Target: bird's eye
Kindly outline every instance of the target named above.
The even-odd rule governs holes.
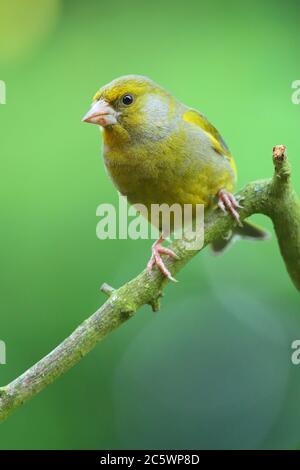
[[[127,106],[131,105],[133,103],[134,99],[132,95],[131,94],[128,94],[124,95],[122,99],[122,103]]]

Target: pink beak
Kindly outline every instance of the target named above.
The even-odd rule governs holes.
[[[105,100],[101,99],[103,100],[96,101],[88,112],[81,121],[85,122],[98,125],[104,127],[111,125],[117,124],[117,114],[115,110],[110,106],[108,104]]]

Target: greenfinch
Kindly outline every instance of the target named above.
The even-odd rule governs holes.
[[[181,205],[190,204],[194,207],[198,204],[203,204],[205,208],[217,203],[222,211],[229,211],[237,222],[236,230],[231,236],[215,242],[212,248],[217,252],[222,251],[236,234],[240,237],[263,239],[267,236],[263,230],[248,223],[241,224],[238,212],[239,205],[232,193],[236,180],[236,168],[232,155],[217,129],[199,112],[181,103],[161,87],[147,77],[135,75],[128,75],[116,79],[101,88],[94,97],[92,107],[82,120],[103,127],[103,151],[105,166],[114,184],[121,194],[126,196],[131,204],[142,204],[150,209],[152,204],[167,204],[171,206],[176,203]],[[162,254],[176,257],[175,252],[161,245],[164,239],[163,235],[152,247],[152,254],[148,267],[150,271],[156,264],[165,277],[173,279],[161,258]]]

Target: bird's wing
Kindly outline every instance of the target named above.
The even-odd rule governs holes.
[[[231,154],[225,142],[222,137],[218,131],[208,120],[205,116],[195,110],[186,110],[183,115],[183,119],[187,122],[191,123],[199,127],[207,133],[212,143],[212,145],[216,152],[221,155],[225,155],[229,159],[231,159]]]

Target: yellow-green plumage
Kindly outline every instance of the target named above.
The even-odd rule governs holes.
[[[192,204],[194,208],[198,204],[202,204],[206,207],[214,203],[221,188],[232,193],[236,179],[236,167],[229,150],[216,128],[199,112],[184,105],[162,88],[146,77],[131,75],[117,79],[100,89],[94,97],[95,107],[99,103],[99,114],[93,114],[94,107],[85,119],[89,122],[103,126],[103,141],[105,165],[117,189],[133,204],[144,204],[148,209],[149,221],[151,217],[150,204],[181,204]],[[255,236],[255,229],[250,230],[252,238],[264,238],[264,234],[260,229]],[[124,96],[130,94],[132,100],[128,106],[124,102]],[[108,108],[111,120],[105,120],[105,113]],[[245,226],[245,234],[249,233],[248,226]]]
[[[178,102],[168,93],[148,79],[133,76],[118,79],[98,92],[94,99],[104,99],[114,106],[124,93],[131,93],[135,98],[134,104],[123,113],[119,124],[104,129],[104,157],[106,166],[113,181],[121,193],[127,196],[130,203],[142,203],[148,206],[152,203],[204,204],[208,206],[221,187],[231,191],[235,181],[235,169],[230,153],[218,133],[203,116]]]

